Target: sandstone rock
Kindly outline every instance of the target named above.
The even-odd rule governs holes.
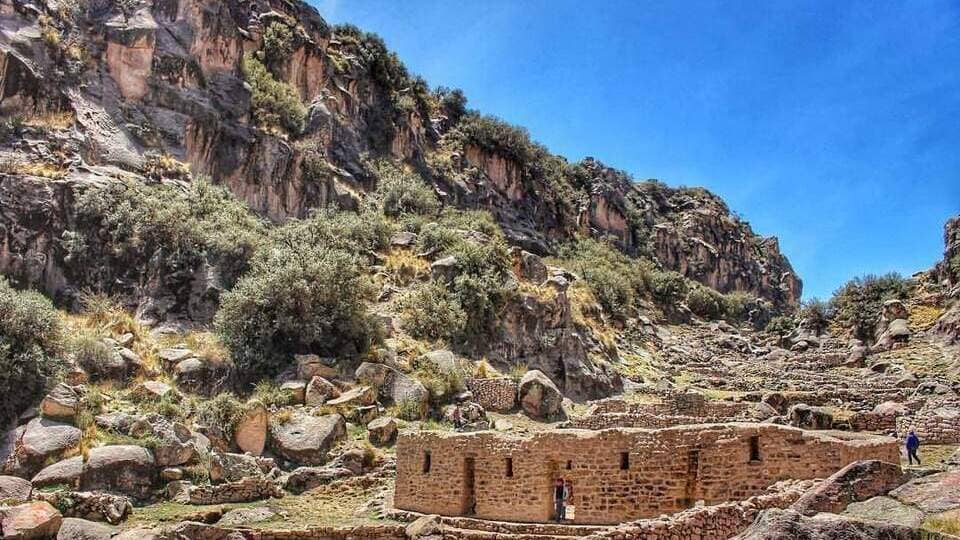
[[[788,412],[789,423],[794,426],[806,429],[831,429],[833,425],[833,417],[829,410],[821,407],[816,407],[803,404],[798,404],[791,406]]]
[[[18,477],[8,476],[0,476],[0,501],[9,500],[25,501],[29,499],[32,491],[32,487],[31,482]]]
[[[396,420],[391,417],[381,417],[371,421],[367,427],[369,431],[368,436],[370,442],[375,445],[380,446],[384,446],[392,444],[396,438],[398,429]]]
[[[467,373],[463,363],[457,359],[456,355],[448,350],[437,350],[425,354],[416,359],[416,365],[426,365],[433,369],[437,372],[449,377],[462,381],[466,381]]]
[[[48,503],[41,501],[36,501],[11,507],[0,507],[0,530],[5,538],[21,540],[45,539],[54,537],[61,525],[62,517],[59,511]]]
[[[342,393],[339,397],[327,401],[326,404],[332,407],[354,407],[366,405],[370,405],[376,402],[376,392],[371,386],[358,386]]]
[[[513,257],[515,271],[519,277],[539,285],[548,279],[548,271],[547,267],[539,256],[524,250],[517,248],[512,248],[511,253]]]
[[[161,540],[162,534],[160,530],[147,527],[138,527],[123,532],[113,537],[113,540]]]
[[[79,407],[81,397],[76,389],[63,383],[59,383],[41,402],[40,409],[43,415],[48,418],[61,419],[72,419],[76,414]]]
[[[785,414],[787,411],[787,407],[788,403],[785,397],[780,392],[771,392],[763,394],[761,401],[770,406],[780,414]]]
[[[879,404],[873,409],[874,413],[885,416],[901,416],[908,413],[906,406],[901,403],[890,401],[886,401]]]
[[[541,419],[556,417],[562,413],[562,404],[563,396],[551,380],[538,370],[530,370],[523,375],[519,387],[519,397],[522,408],[526,414],[534,418]]]
[[[22,428],[19,438],[19,444],[4,466],[4,471],[23,477],[31,477],[39,471],[48,460],[54,459],[66,451],[75,448],[80,441],[81,431],[73,426],[47,419],[35,418]]]
[[[906,505],[892,498],[884,496],[877,496],[862,502],[856,502],[849,504],[843,512],[844,516],[871,521],[883,522],[900,525],[916,529],[922,525],[925,516],[923,512],[911,506]]]
[[[348,413],[347,420],[352,423],[365,426],[378,417],[380,413],[379,409],[377,405],[359,406]]]
[[[917,508],[926,513],[937,513],[960,508],[960,471],[953,470],[916,478],[890,492],[889,496],[901,502]]]
[[[113,412],[95,416],[95,422],[98,427],[120,433],[127,433],[133,424],[142,418],[142,416],[137,416],[121,412]]]
[[[910,338],[911,333],[909,329],[908,322],[905,318],[899,318],[890,322],[887,332],[889,333],[890,337],[897,341],[902,341]]]
[[[79,482],[83,467],[83,460],[82,456],[76,456],[50,465],[41,470],[31,481],[32,485],[36,488],[58,485],[66,485],[72,487],[79,487]]]
[[[295,355],[295,360],[297,364],[297,378],[305,381],[309,381],[315,377],[322,377],[326,379],[333,379],[337,377],[339,373],[336,367],[336,359],[332,358],[322,358],[317,355],[311,354]]]
[[[886,493],[902,484],[907,478],[898,465],[874,460],[851,463],[803,495],[790,508],[809,517],[819,512],[837,513],[843,510],[849,503],[862,501]]]
[[[258,456],[262,454],[266,444],[269,416],[265,407],[261,404],[247,410],[240,419],[235,427],[234,436],[235,443],[240,450]]]
[[[85,490],[97,490],[128,495],[138,499],[145,499],[150,496],[157,472],[153,455],[147,448],[129,445],[96,447],[90,450],[81,475],[81,487]]]
[[[210,480],[215,483],[239,481],[246,477],[257,477],[264,476],[256,457],[244,454],[228,453],[218,453],[213,454],[209,471],[210,475]]]
[[[113,534],[114,530],[110,527],[96,522],[75,518],[64,518],[56,538],[59,540],[109,540]]]
[[[180,400],[182,396],[178,391],[169,385],[159,381],[145,381],[135,386],[131,393],[132,397],[139,400],[146,401],[153,401],[161,399],[168,396],[176,401]]]
[[[271,423],[270,430],[272,446],[276,453],[291,461],[309,465],[318,465],[326,461],[328,453],[333,444],[344,437],[346,433],[345,419],[340,415],[336,414],[317,417],[300,411],[294,412],[289,420],[281,424],[275,422]]]
[[[288,393],[292,396],[292,402],[295,404],[303,404],[305,401],[306,383],[303,381],[288,381],[281,384],[281,390]]]
[[[305,404],[309,406],[320,406],[330,399],[338,397],[340,393],[334,385],[322,377],[314,376],[306,386],[305,395]]]
[[[444,527],[440,520],[439,516],[433,515],[425,515],[415,520],[406,527],[405,532],[408,539],[415,540],[442,540],[444,536]]]
[[[865,540],[913,540],[917,538],[913,529],[897,525],[863,521],[830,514],[821,514],[811,519],[791,510],[769,509],[761,512],[754,523],[745,531],[733,539],[740,540],[824,539]]]
[[[161,480],[169,482],[170,481],[176,481],[184,479],[185,474],[183,469],[178,467],[168,467],[160,470],[160,476]]]
[[[131,513],[133,509],[130,499],[124,496],[100,492],[72,491],[59,490],[47,492],[41,490],[34,492],[34,499],[46,501],[60,510],[64,517],[71,517],[97,521],[105,521],[114,525],[120,523]]]
[[[345,467],[331,465],[321,467],[299,467],[284,478],[284,488],[293,493],[298,494],[316,487],[322,485],[328,484],[334,481],[354,476],[356,473]]]

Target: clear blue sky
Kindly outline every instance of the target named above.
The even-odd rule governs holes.
[[[531,0],[435,1],[316,0],[315,5],[331,23],[348,22],[381,35],[412,71],[432,84],[463,88],[472,107],[528,128],[534,138],[573,161],[591,155],[638,178],[658,178],[671,185],[705,186],[722,197],[762,235],[775,235],[804,282],[804,297],[825,297],[853,275],[898,271],[906,275],[931,266],[942,254],[942,225],[949,216],[960,213],[960,1],[796,1],[678,2]]]

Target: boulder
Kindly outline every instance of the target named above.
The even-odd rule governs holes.
[[[559,390],[549,378],[542,372],[538,370],[530,370],[523,375],[519,387],[519,397],[522,409],[528,416],[538,419],[548,419],[562,415],[562,403],[563,397]]]
[[[391,236],[390,241],[390,245],[396,247],[403,247],[405,248],[414,246],[418,240],[418,235],[412,232],[406,231],[400,231]]]
[[[135,399],[141,401],[155,401],[168,396],[175,401],[179,401],[182,396],[178,391],[168,384],[158,381],[145,381],[135,386],[131,392],[131,396]]]
[[[890,321],[908,319],[909,317],[909,311],[903,302],[897,299],[892,299],[883,302],[881,313],[881,316],[885,319]]]
[[[806,429],[831,429],[833,426],[833,416],[831,412],[825,408],[806,405],[801,403],[791,406],[787,414],[790,425]]]
[[[234,440],[237,446],[241,451],[249,453],[255,456],[261,455],[266,444],[269,416],[267,410],[261,403],[246,410],[236,425],[234,432]]]
[[[889,493],[889,496],[903,503],[914,507],[926,513],[937,513],[960,508],[960,471],[952,470],[912,479]]]
[[[448,350],[435,350],[420,356],[415,362],[416,365],[425,365],[439,373],[451,378],[457,379],[461,381],[465,381],[467,377],[467,372],[465,368],[464,363],[459,360],[454,353]]]
[[[405,533],[406,537],[412,540],[442,540],[444,537],[444,527],[438,515],[424,515],[406,526]]]
[[[303,381],[296,380],[298,381],[288,381],[281,384],[280,388],[283,392],[291,394],[291,401],[295,404],[303,404],[305,401],[306,383]]]
[[[217,521],[217,525],[221,527],[236,527],[269,520],[277,514],[274,511],[264,507],[259,507],[255,508],[236,508],[225,513],[221,519]]]
[[[11,507],[0,507],[0,530],[5,538],[21,540],[46,539],[55,537],[62,521],[62,517],[59,511],[50,504],[44,501],[35,501]]]
[[[0,476],[0,501],[9,500],[25,501],[29,499],[32,491],[32,487],[31,482],[22,478],[10,476]]]
[[[228,387],[233,374],[233,365],[227,361],[214,361],[194,357],[179,362],[174,369],[175,380],[178,387],[190,392],[206,396],[212,396],[217,394]]]
[[[851,463],[802,495],[790,508],[809,517],[819,512],[839,513],[851,503],[861,501],[884,494],[905,482],[907,477],[898,465],[875,460],[866,460]]]
[[[64,518],[56,538],[59,540],[109,540],[115,531],[112,528],[103,524],[76,518]]]
[[[133,424],[143,417],[120,412],[112,412],[95,416],[95,422],[98,427],[120,433],[127,433]]]
[[[318,406],[322,405],[332,398],[338,397],[340,393],[335,386],[323,377],[314,376],[306,386],[305,395],[305,404],[309,406]]]
[[[908,413],[908,409],[904,404],[892,401],[886,401],[879,404],[873,408],[872,412],[879,415],[886,416],[901,416]]]
[[[308,381],[315,377],[322,377],[328,379],[334,379],[339,375],[335,358],[323,358],[313,354],[305,354],[303,355],[295,355],[295,360],[297,364],[297,378],[301,380]]]
[[[83,460],[82,456],[76,456],[71,458],[54,463],[44,468],[32,478],[31,483],[35,488],[39,488],[58,485],[65,485],[74,488],[79,487],[79,482],[83,467]]]
[[[312,489],[318,486],[328,484],[334,481],[353,476],[357,474],[345,467],[330,465],[320,467],[299,467],[284,477],[284,489],[296,494]]]
[[[397,435],[398,429],[397,423],[395,419],[391,417],[381,417],[373,420],[367,425],[368,433],[368,438],[371,443],[378,446],[385,446],[391,444],[395,441]]]
[[[515,273],[521,278],[536,284],[540,284],[547,280],[548,276],[548,269],[542,258],[534,254],[519,248],[512,248],[511,250],[513,257]]]
[[[435,261],[431,265],[431,276],[434,281],[441,281],[445,283],[449,283],[453,281],[460,272],[460,266],[455,256],[448,256]]]
[[[357,369],[355,373],[356,379],[362,384],[371,386],[376,389],[379,399],[386,404],[408,404],[404,409],[415,417],[410,419],[422,418],[427,412],[429,405],[429,391],[417,380],[387,365],[364,362]]]
[[[843,512],[843,515],[859,519],[871,521],[878,521],[906,526],[916,529],[920,528],[924,520],[924,513],[920,510],[886,496],[879,496],[860,502],[850,503]]]
[[[158,414],[152,413],[134,422],[129,431],[130,436],[139,437],[153,435],[159,441],[153,449],[153,454],[157,467],[167,467],[188,464],[194,459],[198,451],[198,444],[189,428],[178,422],[173,422]]]
[[[787,410],[788,401],[780,392],[767,392],[761,398],[761,402],[770,406],[780,414],[785,414]]]
[[[171,348],[161,349],[157,354],[164,369],[169,371],[182,361],[195,356],[193,351],[184,347]]]
[[[344,438],[346,433],[346,424],[343,416],[336,414],[321,416],[315,416],[303,411],[295,411],[286,423],[272,422],[270,427],[271,445],[274,451],[281,456],[293,462],[309,465],[318,465],[326,461],[330,448],[338,441]]]
[[[45,396],[40,405],[40,410],[44,417],[58,419],[72,419],[76,414],[80,405],[81,397],[77,389],[64,383],[60,383],[53,388],[50,393]]]
[[[55,459],[68,450],[74,449],[79,443],[81,436],[81,430],[71,425],[44,418],[35,418],[20,429],[19,442],[13,454],[8,459],[4,466],[4,472],[27,478],[31,477],[38,472],[48,460]]]
[[[159,540],[166,537],[161,530],[147,527],[138,527],[123,532],[113,537],[113,540]]]
[[[263,476],[263,472],[256,457],[244,454],[228,453],[221,453],[217,452],[212,455],[210,469],[210,480],[215,483],[226,482],[233,482],[241,480],[246,477],[258,477]]]
[[[117,445],[113,446],[96,447],[90,450],[81,475],[81,488],[85,490],[102,491],[127,495],[139,499],[148,499],[154,486],[157,471],[153,454],[146,448],[130,445]]]
[[[327,401],[326,404],[332,407],[355,407],[375,404],[377,395],[376,392],[371,386],[358,386],[344,392],[338,397]]]

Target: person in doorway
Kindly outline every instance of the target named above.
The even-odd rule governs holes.
[[[454,425],[455,431],[460,431],[463,426],[463,417],[460,405],[458,402],[454,407],[452,414],[452,418]]]
[[[555,482],[554,489],[555,518],[558,523],[564,519],[564,499],[565,487],[562,479],[558,478]]]
[[[917,453],[920,445],[920,441],[914,430],[911,429],[906,439],[906,449],[907,451],[909,464],[912,465],[915,458],[918,465],[922,464]]]
[[[573,488],[572,483],[569,479],[564,481],[563,504],[564,504],[563,513],[563,519],[565,520],[570,517],[568,511],[572,505]]]

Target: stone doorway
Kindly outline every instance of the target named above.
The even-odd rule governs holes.
[[[475,458],[467,456],[464,460],[464,482],[462,515],[469,516],[475,515],[476,511],[475,467]]]

